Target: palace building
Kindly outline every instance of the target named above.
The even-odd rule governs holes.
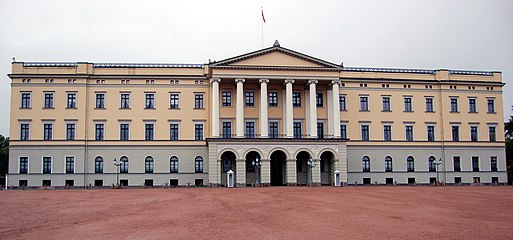
[[[335,181],[347,184],[427,184],[438,181],[449,184],[492,183],[507,183],[503,116],[502,79],[500,71],[478,71],[345,67],[285,48],[276,41],[272,47],[206,64],[158,64],[59,62],[12,62],[9,171],[6,186],[111,186],[118,183],[125,186],[227,185],[227,172],[232,171],[236,186],[246,186],[258,182],[267,185],[332,185]],[[340,172],[339,179],[334,177],[334,171]]]

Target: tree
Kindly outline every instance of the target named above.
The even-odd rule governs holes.
[[[507,169],[508,173],[508,184],[512,185],[513,179],[513,116],[510,116],[510,118],[509,122],[506,122],[505,125],[506,148]],[[513,105],[512,108],[513,110]]]
[[[9,151],[8,149],[9,145],[9,138],[5,138],[4,136],[0,135],[0,177],[4,178],[8,171]]]

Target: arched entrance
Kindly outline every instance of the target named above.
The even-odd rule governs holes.
[[[308,163],[307,163],[311,156],[307,151],[302,151],[297,154],[296,159],[297,179],[298,184],[301,185],[307,185],[309,181],[309,176],[311,177],[310,173],[310,169]]]
[[[334,157],[333,153],[329,152],[330,151],[326,151],[321,154],[320,160],[321,174],[321,185],[331,185],[333,181],[332,182],[333,176],[333,167]]]
[[[259,161],[260,165],[262,163],[261,161],[262,159],[259,153],[255,151],[249,151],[251,152],[247,153],[245,158],[246,160],[246,185],[256,184],[257,183],[261,182],[261,165],[260,166],[256,165],[253,164]]]
[[[228,152],[224,152],[221,156],[221,167],[220,165],[221,173],[221,184],[226,186],[227,182],[226,176],[228,171],[231,170],[234,172],[236,172],[236,163],[235,158],[236,160],[236,155],[232,152],[230,151],[226,151]],[[233,174],[235,175],[236,178],[236,174],[237,173]]]
[[[283,151],[279,150],[277,150],[271,154],[270,168],[271,176],[271,185],[274,186],[281,186],[285,185],[285,177],[286,171],[285,173],[286,165],[286,155]]]

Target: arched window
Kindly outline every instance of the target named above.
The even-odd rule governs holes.
[[[125,156],[124,156],[120,158],[121,165],[120,166],[120,173],[128,173],[129,165],[128,158]]]
[[[203,158],[200,156],[199,156],[195,158],[195,172],[198,173],[203,173]]]
[[[436,167],[435,162],[436,160],[434,156],[430,156],[428,160],[429,170],[429,172],[434,172],[436,171]]]
[[[370,172],[370,158],[366,156],[365,155],[362,159],[362,166],[363,172]]]
[[[388,157],[385,157],[385,172],[391,172],[393,171],[392,162],[392,158],[390,156],[386,156]]]
[[[101,156],[97,156],[99,157],[96,157],[95,162],[95,173],[103,173],[103,169],[104,163],[103,158]]]
[[[147,156],[149,157],[146,157],[145,162],[145,173],[153,173],[154,171],[154,161],[152,157],[151,156]]]
[[[175,156],[174,156],[170,158],[170,173],[178,173],[179,167],[179,162],[177,157]]]
[[[413,172],[415,171],[414,162],[414,158],[412,156],[408,156],[407,161],[407,172]]]

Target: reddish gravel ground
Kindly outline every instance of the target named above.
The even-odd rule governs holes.
[[[299,187],[289,187],[222,189],[134,189],[112,190],[18,190],[0,192],[0,238],[5,239],[513,239],[513,187],[472,186],[454,187],[415,187],[397,186],[393,187],[346,187],[342,188],[324,187],[313,188]]]

